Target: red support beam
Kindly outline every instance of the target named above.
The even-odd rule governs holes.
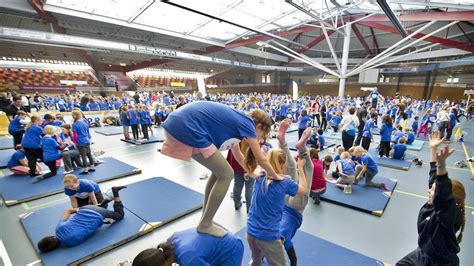
[[[352,23],[351,27],[353,31],[366,51],[368,54],[373,55],[374,55],[374,52],[369,47],[369,46],[365,40],[362,34],[354,23],[353,25]]]
[[[452,48],[456,48],[471,52],[474,52],[474,44],[469,44],[463,43],[456,41],[435,36],[430,36],[423,40],[425,41],[434,43],[438,43]],[[398,30],[394,27],[383,24],[373,22],[359,21],[357,24],[373,28],[380,30],[394,33],[398,33]],[[418,39],[422,38],[423,37],[427,35],[422,33],[418,33],[413,36],[413,38]],[[441,14],[439,13],[433,13],[436,14]]]

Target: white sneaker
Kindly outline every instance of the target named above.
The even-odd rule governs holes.
[[[71,171],[64,171],[63,174],[65,175],[73,173],[73,170],[69,170]]]
[[[352,193],[352,189],[350,185],[346,185],[344,188],[344,193],[347,194],[351,194]]]

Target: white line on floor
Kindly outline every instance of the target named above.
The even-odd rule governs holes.
[[[41,263],[41,260],[37,260],[35,261],[34,261],[30,263],[26,264],[26,266],[32,266],[37,265]]]
[[[7,266],[12,266],[12,264],[2,240],[0,240],[0,257],[2,260],[4,265]]]

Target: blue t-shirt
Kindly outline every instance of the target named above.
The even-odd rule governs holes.
[[[393,159],[397,159],[401,160],[404,154],[407,149],[407,146],[404,144],[396,144],[394,145],[393,146]]]
[[[301,225],[303,220],[303,215],[298,211],[292,208],[285,206],[283,210],[283,215],[280,224],[280,234],[284,239],[284,244],[285,250],[290,250],[293,246],[292,239]]]
[[[381,128],[380,129],[380,133],[381,141],[391,141],[391,136],[393,129],[393,127],[386,124],[382,124]]]
[[[366,138],[372,138],[371,128],[372,129],[376,128],[374,121],[371,119],[369,119],[365,124],[363,129],[363,133],[362,136]]]
[[[99,185],[93,181],[92,180],[84,179],[79,179],[79,187],[77,190],[73,190],[66,187],[64,189],[64,193],[68,196],[74,196],[78,198],[84,199],[89,197],[88,193],[95,193],[100,191]]]
[[[39,149],[41,145],[41,141],[43,132],[43,129],[39,126],[35,124],[34,124],[26,130],[21,145],[25,148],[35,149]]]
[[[72,124],[72,131],[76,133],[77,135],[77,145],[85,145],[90,144],[90,134],[88,125],[83,121],[82,120],[78,120]]]
[[[326,146],[326,142],[324,136],[322,135],[318,135],[318,139],[319,145],[320,148],[324,148]]]
[[[419,125],[418,121],[415,120],[412,124],[412,128],[413,132],[417,132],[418,128],[418,123]]]
[[[367,171],[368,171],[374,175],[378,173],[378,168],[376,163],[372,157],[368,154],[364,154],[366,155],[361,156],[361,164],[366,165],[367,167]]]
[[[60,158],[61,157],[61,153],[58,149],[59,145],[57,141],[53,138],[50,136],[44,136],[41,141],[41,144],[43,152],[43,161],[46,162],[51,162],[56,160]]]
[[[340,160],[341,159],[340,154],[336,154],[338,155],[335,155],[334,159],[333,159],[335,162]]]
[[[151,124],[151,116],[149,112],[150,111],[145,110],[141,110],[140,113],[140,124],[149,125]]]
[[[394,140],[392,141],[396,144],[397,144],[400,138],[404,137],[404,133],[403,132],[399,130],[400,131],[396,131],[394,135]]]
[[[450,113],[449,115],[450,119],[450,126],[453,127],[456,125],[456,115],[454,113]]]
[[[341,168],[343,174],[350,175],[354,175],[355,173],[355,163],[350,159],[348,160],[341,160],[340,162],[342,169]]]
[[[20,122],[21,120],[20,116],[16,116],[15,118],[11,120],[8,129],[9,133],[12,134],[17,132],[21,130],[24,130],[25,126],[26,125]]]
[[[266,187],[266,176],[258,178],[255,182],[252,197],[252,203],[249,212],[247,224],[247,233],[256,239],[264,241],[273,241],[280,238],[279,228],[282,217],[283,209],[285,205],[285,195],[295,196],[298,190],[298,185],[292,180],[288,178],[279,181],[274,180]]]
[[[88,209],[84,208],[79,208],[78,212],[72,215],[68,220],[59,222],[56,227],[56,236],[60,243],[64,247],[71,247],[80,244],[93,234],[96,230],[102,226],[103,222],[103,216],[99,213],[93,210]]]
[[[58,127],[59,127],[64,124],[64,122],[60,120],[54,120],[51,125]]]
[[[20,150],[16,150],[10,158],[10,159],[7,164],[7,168],[12,168],[21,165],[20,160],[26,159],[26,156],[24,152]]]
[[[341,117],[336,115],[337,116],[332,117],[331,122],[332,127],[338,127],[340,124],[342,120],[342,118]]]
[[[170,238],[174,246],[174,256],[178,264],[183,265],[190,265],[203,266],[205,265],[240,266],[242,263],[244,248],[243,241],[239,238],[235,237],[232,233],[228,232],[224,237],[217,237],[207,234],[197,232],[196,228],[192,228],[186,230],[174,233]]]
[[[166,131],[179,141],[189,146],[197,148],[206,148],[213,144],[220,150],[226,150],[231,148],[232,144],[238,143],[244,138],[256,138],[255,126],[253,120],[243,113],[223,104],[205,101],[199,101],[187,104],[170,114],[163,125]]]
[[[97,102],[93,102],[89,103],[89,110],[92,111],[97,111],[99,110],[99,106]]]
[[[130,122],[130,125],[135,125],[139,124],[139,118],[136,110],[132,109],[127,111],[127,116]]]
[[[413,144],[413,143],[415,140],[415,134],[411,132],[410,131],[407,135],[407,140],[406,144],[409,145]]]
[[[309,115],[303,115],[305,116],[300,116],[299,120],[298,129],[306,129],[310,124],[312,119],[311,118]]]

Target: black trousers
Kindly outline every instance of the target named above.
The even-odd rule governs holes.
[[[90,197],[82,198],[78,198],[76,197],[78,205],[79,208],[84,206],[91,205],[92,205],[92,201],[91,201]],[[99,189],[99,191],[94,193],[96,197],[97,201],[99,204],[104,201],[104,198],[102,193]],[[105,206],[104,208],[106,208]]]
[[[321,124],[320,114],[314,114],[313,117],[313,122],[312,126],[314,127],[316,125],[314,125],[315,123],[314,122],[315,118],[319,127]]]
[[[459,258],[455,255],[450,261],[446,262],[440,262],[434,261],[428,256],[419,248],[417,248],[417,249],[413,251],[400,260],[396,263],[396,266],[423,266],[427,265],[434,266],[458,266],[459,264]]]
[[[380,142],[379,151],[379,155],[382,156],[390,157],[389,152],[390,154],[390,141],[382,141]]]
[[[77,145],[79,152],[81,157],[82,163],[83,168],[86,168],[90,166],[94,166],[94,158],[93,158],[90,146],[90,144],[85,144],[87,145]]]
[[[303,134],[306,129],[300,129],[299,127],[298,132],[298,140],[301,139],[302,134]]]
[[[42,160],[42,154],[43,152],[41,148],[36,149],[24,148],[26,159],[27,157],[28,162],[29,172],[30,176],[35,176],[36,171],[36,167],[37,161],[38,159]]]
[[[48,167],[50,170],[50,172],[44,175],[43,174],[43,179],[45,179],[56,175],[58,167],[56,165],[56,161],[50,161],[48,162],[44,162]]]
[[[20,145],[22,141],[24,133],[25,133],[25,130],[21,130],[16,132],[13,132],[9,133],[13,136],[14,146],[15,148],[18,145]]]
[[[361,145],[364,149],[368,151],[370,147],[371,139],[372,138],[362,137]]]
[[[139,139],[138,126],[139,125],[131,125],[131,126],[133,137],[136,141],[137,140]]]
[[[143,136],[145,139],[149,139],[148,128],[149,126],[146,124],[141,124],[141,128],[142,130]]]
[[[361,120],[360,119],[360,123],[358,129],[357,137],[354,143],[354,146],[359,146],[361,142],[362,138],[363,131],[365,124],[365,122]]]
[[[355,137],[356,136],[349,135],[344,129],[342,132],[342,140],[343,146],[346,151],[350,149],[353,145]]]
[[[124,211],[123,210],[124,208],[122,203],[120,202],[114,202],[113,208],[114,210],[113,211],[94,205],[88,205],[81,208],[85,209],[89,209],[97,212],[102,215],[103,219],[111,219],[115,221],[119,221],[123,219],[124,215]]]

